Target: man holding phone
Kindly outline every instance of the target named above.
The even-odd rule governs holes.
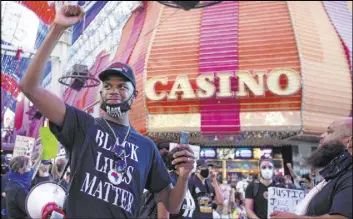
[[[197,168],[196,172],[192,177],[189,184],[189,188],[196,205],[196,209],[193,215],[193,218],[213,218],[213,211],[212,204],[215,203],[218,205],[222,205],[224,201],[222,195],[220,188],[217,181],[216,175],[212,170],[211,172],[209,167],[204,160],[197,160]]]
[[[139,211],[144,188],[157,194],[170,213],[178,213],[186,193],[188,183],[195,161],[194,154],[188,145],[177,145],[181,150],[174,154],[173,164],[180,173],[178,180],[173,188],[169,174],[153,141],[141,135],[130,125],[129,118],[130,107],[137,94],[136,82],[133,71],[129,66],[123,63],[113,63],[98,75],[103,84],[103,88],[100,92],[101,98],[101,109],[105,112],[102,118],[96,119],[82,111],[66,104],[59,98],[49,91],[41,87],[40,83],[45,67],[50,55],[64,31],[81,20],[84,13],[81,7],[72,5],[67,5],[58,10],[54,21],[45,39],[35,55],[27,70],[19,83],[19,87],[24,94],[50,122],[50,128],[53,133],[71,155],[71,183],[65,210],[67,218],[136,218]]]

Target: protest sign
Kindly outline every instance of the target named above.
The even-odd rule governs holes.
[[[13,152],[13,158],[19,156],[24,156],[31,157],[33,150],[33,148],[35,143],[35,139],[31,137],[17,135]]]
[[[299,202],[305,197],[305,192],[302,190],[298,190],[281,188],[273,187],[269,187],[268,190],[268,218],[270,218],[270,214],[274,212],[275,211],[282,211],[287,212],[294,213],[294,209]]]
[[[41,127],[39,131],[41,140],[41,143],[43,147],[43,151],[42,160],[49,160],[56,157],[58,152],[58,148],[59,144],[56,138],[51,132],[49,128],[50,127]]]

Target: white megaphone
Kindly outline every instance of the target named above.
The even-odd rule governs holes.
[[[66,193],[65,189],[62,186],[55,182],[42,182],[32,188],[27,196],[26,201],[26,211],[28,216],[33,219],[46,219],[53,218],[57,219],[66,218],[65,212],[63,211],[63,207],[65,199]]]

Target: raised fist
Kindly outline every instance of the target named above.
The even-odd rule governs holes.
[[[82,8],[80,6],[76,5],[63,5],[61,8],[56,11],[56,16],[54,22],[56,24],[64,28],[67,28],[79,22],[82,18],[84,14],[84,12]]]

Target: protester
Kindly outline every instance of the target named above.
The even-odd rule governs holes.
[[[64,174],[64,170],[66,165],[68,161],[64,158],[60,158],[56,159],[55,163],[52,167],[52,176],[54,181],[58,183],[60,182],[60,184],[66,191],[68,187],[68,182],[64,176],[62,180],[61,179],[62,174]]]
[[[245,219],[247,218],[245,204],[243,196],[241,192],[236,192],[233,188],[231,195],[232,193],[231,206],[231,210],[232,214],[231,215],[231,219]]]
[[[310,218],[333,218],[337,219],[344,218],[352,218],[352,171],[352,155],[346,150],[346,146],[341,143],[341,141],[320,145],[310,156],[307,160],[308,164],[313,167],[320,170],[319,173],[322,176],[323,180],[310,191],[306,196],[296,207],[295,214],[284,212],[276,211],[271,214],[271,218],[307,218],[311,216]]]
[[[236,187],[236,191],[237,191],[241,193],[242,193],[242,197],[245,197],[245,191],[249,183],[249,182],[245,174],[241,174],[240,178],[241,180],[237,183]]]
[[[188,189],[185,197],[183,201],[182,206],[177,214],[169,214],[169,213],[162,202],[158,202],[158,208],[157,212],[158,218],[162,218],[179,219],[193,218],[193,215],[195,211],[196,205],[194,200],[190,192],[190,189]],[[158,145],[158,147],[165,164],[168,166],[166,167],[171,167],[169,156],[170,158],[173,154],[173,150],[169,152],[169,142],[165,143],[162,143]],[[179,170],[175,170],[174,168],[170,168],[170,175],[172,179],[172,182],[174,186],[177,182],[180,174]],[[193,181],[189,179],[189,183],[188,187],[191,188],[193,187]]]
[[[330,124],[326,132],[325,132],[320,136],[320,140],[319,147],[325,144],[327,144],[331,142],[338,141],[342,143],[348,151],[352,154],[352,149],[351,145],[352,137],[352,117],[347,117],[345,118],[337,119]]]
[[[10,171],[8,175],[9,179],[9,183],[7,185],[5,190],[6,192],[6,206],[9,219],[10,218],[17,219],[27,218],[27,215],[25,206],[25,202],[27,195],[31,188],[31,178],[33,173],[32,164],[31,160],[27,157],[23,156],[19,156],[12,159],[10,165]]]
[[[311,218],[352,218],[352,160],[352,153],[349,151],[352,138],[352,117],[351,117],[334,120],[329,126],[326,132],[323,133],[320,137],[320,142],[318,148],[308,157],[307,162],[317,175],[315,177],[322,180],[315,186],[297,206],[295,210],[295,214],[277,211],[272,213],[271,218],[305,218],[308,216],[314,216]]]
[[[53,179],[53,178],[50,174],[50,161],[46,160],[42,160],[37,175],[32,182],[32,187],[37,185],[38,184],[43,182],[52,181]]]
[[[248,218],[267,218],[268,206],[268,188],[275,185],[273,184],[274,166],[272,160],[261,160],[259,164],[260,174],[260,179],[250,183],[246,189],[245,195],[245,205]]]
[[[220,207],[219,211],[221,214],[221,218],[229,218],[230,210],[229,201],[231,197],[231,192],[232,188],[231,187],[228,183],[228,182],[226,178],[222,180],[222,185],[221,183],[220,188],[223,200],[223,204],[218,206]]]
[[[8,182],[8,173],[9,169],[7,161],[5,155],[1,155],[1,218],[5,219],[7,218],[6,201],[6,196],[5,189]]]
[[[222,196],[217,180],[216,175],[211,171],[209,169],[205,161],[203,160],[198,160],[196,173],[192,177],[190,185],[191,185],[190,191],[196,205],[195,211],[192,218],[212,218],[213,214],[212,203],[214,202],[219,205],[223,204],[223,200]]]
[[[70,167],[72,179],[65,209],[67,218],[137,218],[144,188],[156,194],[170,213],[178,213],[186,194],[188,182],[195,162],[193,153],[188,145],[177,145],[182,150],[174,154],[173,164],[179,171],[179,177],[175,187],[173,188],[169,174],[153,141],[137,132],[129,123],[129,110],[138,93],[136,87],[136,81],[133,71],[128,65],[121,63],[114,63],[99,74],[99,78],[103,83],[103,87],[100,92],[101,98],[101,108],[104,112],[103,118],[96,119],[89,114],[66,104],[59,98],[39,85],[48,59],[59,39],[67,29],[80,21],[84,15],[81,7],[76,5],[66,5],[57,10],[55,19],[46,37],[19,83],[19,87],[24,94],[50,122],[49,126],[51,131],[65,148],[72,156]]]
[[[287,175],[285,175],[283,179],[284,179],[284,188],[291,189],[300,189],[296,187],[293,182],[291,176]]]

